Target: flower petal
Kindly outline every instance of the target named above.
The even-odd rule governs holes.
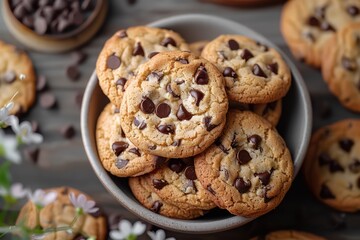
[[[146,225],[139,221],[135,222],[135,223],[133,227],[132,232],[132,233],[138,236],[144,233],[146,229]]]
[[[122,240],[126,238],[126,236],[121,232],[116,230],[112,230],[109,235],[110,235],[110,238],[114,240]]]
[[[126,236],[130,235],[132,232],[132,226],[130,222],[130,221],[123,219],[125,220],[121,220],[119,224],[119,230]]]
[[[148,231],[147,232],[147,233],[151,240],[157,240],[156,235],[154,232]]]
[[[14,198],[18,199],[22,198],[26,196],[28,190],[23,188],[23,185],[20,183],[16,183],[12,185],[10,190],[11,194]]]
[[[70,200],[74,207],[77,208],[78,207],[77,204],[77,200],[75,195],[74,192],[70,192],[69,197]]]
[[[85,202],[84,206],[84,210],[89,210],[95,206],[95,202],[91,200],[89,200]]]
[[[53,202],[57,197],[57,193],[55,192],[51,192],[47,193],[44,197],[43,202],[43,206],[45,206]]]
[[[166,237],[165,232],[164,230],[160,229],[159,230],[158,229],[156,233],[157,239],[158,240],[165,240]]]
[[[84,208],[84,207],[86,203],[87,199],[84,194],[80,194],[77,199],[79,205],[78,207]]]

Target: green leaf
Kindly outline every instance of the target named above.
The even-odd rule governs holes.
[[[0,164],[0,186],[2,186],[7,189],[9,189],[11,185],[11,181],[10,168],[11,165],[10,162],[6,161],[4,163]]]

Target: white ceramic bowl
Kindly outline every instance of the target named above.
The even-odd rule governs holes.
[[[289,92],[283,101],[283,116],[278,126],[278,130],[285,140],[291,152],[294,161],[295,169],[295,174],[297,174],[300,168],[307,149],[311,133],[312,123],[312,113],[309,95],[303,80],[295,66],[275,45],[259,34],[238,23],[221,18],[206,15],[196,14],[187,14],[168,18],[151,23],[149,26],[171,29],[179,33],[189,42],[208,39],[210,40],[222,34],[239,34],[246,35],[258,41],[275,48],[280,52],[292,71],[293,80],[291,88]],[[96,122],[99,115],[108,101],[98,85],[98,80],[94,72],[88,83],[84,96],[81,114],[81,126],[83,143],[90,162],[95,172],[100,180],[107,189],[120,203],[124,207],[144,220],[165,229],[182,232],[191,233],[206,233],[222,231],[238,227],[247,223],[254,219],[230,215],[226,210],[213,210],[204,216],[200,218],[192,220],[183,220],[173,219],[159,215],[143,207],[135,198],[132,194],[127,182],[127,178],[119,178],[111,175],[103,168],[99,159],[97,152],[95,137]]]

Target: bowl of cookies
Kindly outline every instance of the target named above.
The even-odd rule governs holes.
[[[240,24],[221,18],[198,14],[187,14],[168,18],[143,26],[135,26],[120,30],[107,41],[99,55],[96,68],[88,83],[84,96],[81,117],[82,136],[85,149],[93,169],[107,190],[126,208],[146,221],[166,229],[190,233],[206,233],[222,231],[240,226],[276,208],[281,202],[300,168],[309,143],[312,124],[312,113],[309,95],[302,78],[295,66],[275,45],[259,34]]]

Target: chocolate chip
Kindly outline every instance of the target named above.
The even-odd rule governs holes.
[[[67,139],[70,139],[74,137],[76,132],[74,127],[70,124],[67,124],[65,125],[60,128],[60,132],[63,137]]]
[[[185,120],[189,120],[191,119],[193,115],[189,112],[186,109],[183,105],[184,104],[180,104],[179,108],[176,114],[177,118],[181,121]]]
[[[215,141],[215,145],[219,147],[221,151],[222,150],[225,154],[228,154],[229,153],[229,149],[226,149],[224,145],[222,144],[220,139],[218,139]]]
[[[70,80],[75,81],[79,79],[81,74],[80,73],[80,72],[77,66],[75,65],[71,65],[73,66],[69,66],[66,71],[67,76]]]
[[[250,156],[249,152],[243,149],[239,151],[238,151],[236,155],[237,160],[240,165],[246,164],[247,163],[251,160],[252,160],[251,156]]]
[[[169,92],[174,98],[178,98],[181,96],[178,95],[172,90],[171,85],[170,83],[166,85],[166,89],[168,93]]]
[[[156,189],[160,190],[167,185],[168,185],[168,182],[166,180],[160,179],[153,179],[152,181],[153,185]]]
[[[181,139],[177,139],[179,140],[175,140],[172,145],[173,146],[180,146],[181,144]]]
[[[115,55],[110,55],[107,60],[107,67],[113,70],[117,69],[118,68],[119,68],[121,63],[120,58]]]
[[[349,6],[346,8],[346,9],[349,14],[354,17],[358,15],[359,15],[360,10],[359,9],[359,8],[353,5]]]
[[[163,103],[159,104],[156,108],[156,115],[160,118],[164,118],[168,117],[171,111],[171,107],[166,103]]]
[[[314,16],[310,16],[307,21],[307,24],[314,27],[320,27],[321,21],[320,23],[319,19]]]
[[[165,124],[163,125],[161,125],[157,126],[157,130],[162,133],[165,134],[174,134],[175,132],[175,127],[173,125]]]
[[[19,4],[13,11],[14,14],[17,19],[22,19],[26,14],[26,10],[23,4]]]
[[[266,172],[259,173],[255,173],[254,176],[258,177],[263,185],[265,185],[265,186],[269,184],[271,175],[271,172],[265,171]]]
[[[234,148],[235,148],[239,145],[238,144],[236,140],[236,138],[237,134],[235,133],[234,132],[233,137],[231,143],[231,147]]]
[[[120,31],[118,34],[119,37],[122,38],[126,38],[128,36],[126,30],[122,30],[124,31]]]
[[[344,150],[346,152],[350,152],[354,144],[354,141],[352,139],[344,138],[346,139],[342,139],[339,141],[339,145],[343,151]]]
[[[212,195],[216,195],[216,193],[212,188],[210,184],[209,184],[206,189],[208,190],[206,191],[209,191]]]
[[[231,39],[228,41],[228,45],[231,50],[238,50],[240,47],[238,43],[238,42],[233,39]]]
[[[190,89],[190,94],[195,100],[196,106],[199,106],[200,102],[203,98],[204,97],[204,93],[198,90],[194,89],[192,89],[191,91]]]
[[[324,199],[335,199],[335,196],[334,195],[325,183],[323,184],[322,184],[320,192],[320,197]]]
[[[212,117],[208,116],[206,117],[204,117],[204,124],[206,128],[206,130],[210,132],[212,130],[218,126],[218,125],[211,124]]]
[[[164,76],[162,72],[152,72],[147,76],[146,81],[152,81],[154,80],[160,82],[160,81],[163,77]]]
[[[141,152],[140,154],[139,149],[135,148],[131,148],[130,150],[129,148],[129,152],[134,154],[140,157],[141,156]]]
[[[225,180],[227,181],[228,180],[230,175],[229,176],[229,171],[225,168],[221,167],[220,172],[221,170],[224,174]]]
[[[180,85],[184,83],[185,81],[182,79],[175,79],[174,82],[178,85]]]
[[[2,77],[2,80],[6,82],[8,84],[9,84],[13,83],[16,79],[16,73],[14,71],[10,70],[6,72],[5,73]]]
[[[167,159],[163,157],[158,156],[154,156],[155,166],[156,169],[161,168],[159,167],[163,167],[162,166]],[[152,150],[155,150],[156,148],[156,147],[155,145],[155,149]]]
[[[223,72],[223,76],[226,77],[238,78],[237,77],[237,75],[235,71],[230,67],[226,67]]]
[[[266,45],[262,43],[258,42],[256,42],[257,46],[258,46],[265,52],[267,52],[269,49],[270,48]]]
[[[276,63],[268,64],[267,67],[268,69],[275,74],[278,74],[278,63],[274,62]]]
[[[70,12],[69,16],[69,20],[70,20],[72,25],[79,26],[84,22],[84,17],[82,13],[80,11],[76,10],[71,12]]]
[[[87,58],[87,54],[82,51],[78,50],[76,51],[74,51],[71,55],[72,59],[74,64],[82,64]]]
[[[204,85],[208,84],[209,80],[209,78],[206,68],[203,66],[199,66],[199,67],[196,72],[194,78],[195,78],[195,82],[200,85]]]
[[[170,37],[168,37],[164,39],[163,40],[161,43],[161,45],[167,47],[168,45],[172,45],[172,46],[176,47],[176,43],[174,39]]]
[[[87,11],[91,10],[95,7],[93,3],[93,0],[83,0],[82,4],[81,5],[81,9],[85,11]]]
[[[31,161],[32,163],[37,164],[40,150],[38,147],[28,147],[24,149],[24,153],[27,159]]]
[[[148,58],[150,59],[159,53],[160,52],[150,52],[152,53],[148,54]]]
[[[153,113],[155,109],[155,105],[152,100],[147,97],[143,97],[143,99],[142,99],[140,104],[140,108],[143,113],[149,114]]]
[[[335,29],[330,23],[326,22],[322,22],[321,25],[321,29],[324,31],[335,31],[333,32],[337,31]]]
[[[190,180],[196,180],[197,178],[194,166],[190,166],[186,167],[186,168],[184,173],[186,178]]]
[[[145,56],[145,55],[144,51],[140,42],[137,42],[132,54],[134,56],[140,55],[141,56]]]
[[[54,8],[50,6],[47,6],[42,9],[42,14],[45,18],[48,24],[52,22],[51,21],[54,19],[55,15],[55,11]]]
[[[197,189],[195,185],[195,182],[192,180],[188,180],[184,185],[184,189],[185,193],[188,193],[192,191],[192,190],[197,191]]]
[[[120,159],[116,159],[115,165],[118,169],[122,169],[123,168],[127,165],[129,161],[128,160]]]
[[[258,135],[255,134],[251,136],[247,139],[250,144],[254,149],[258,149],[260,144],[261,144],[262,138]]]
[[[39,34],[40,35],[44,35],[47,31],[48,27],[46,19],[40,16],[39,16],[35,18],[34,23],[34,28],[35,32]]]
[[[129,144],[123,141],[117,141],[112,144],[112,149],[116,156],[118,156],[124,151],[128,148]]]
[[[349,165],[349,169],[352,173],[356,173],[355,174],[360,172],[360,160],[356,159],[354,159],[354,162],[350,164]]]
[[[257,76],[267,78],[267,76],[266,75],[258,64],[254,64],[252,68],[252,73]]]
[[[240,178],[236,178],[233,185],[234,185],[234,186],[241,194],[245,193],[249,191],[251,187],[251,182],[247,182],[242,179],[244,178],[238,177]]]
[[[45,108],[46,109],[50,109],[56,106],[57,102],[55,97],[52,93],[48,92],[47,92],[40,95],[40,103],[41,107]]]
[[[55,0],[55,2],[53,4],[54,9],[59,11],[63,10],[68,7],[67,1],[59,0]]]
[[[57,28],[56,30],[61,33],[68,29],[71,25],[71,22],[67,19],[66,19],[63,17],[59,17],[58,19]]]
[[[161,202],[157,200],[158,201],[155,201],[151,207],[151,211],[156,212],[154,213],[159,213],[161,209],[162,205],[163,207],[163,203],[161,203]]]
[[[120,78],[116,81],[116,85],[118,86],[122,86],[122,88],[123,86],[122,91],[125,91],[125,88],[124,88],[127,81],[127,79],[122,77]]]
[[[168,167],[173,171],[177,173],[178,173],[182,172],[185,166],[184,162],[180,159],[170,159],[168,163]]]
[[[319,165],[321,166],[328,165],[332,162],[334,161],[329,155],[325,153],[321,153],[319,156],[318,161],[319,159]]]
[[[178,58],[175,60],[183,64],[188,64],[189,63],[187,59],[183,58]]]
[[[138,130],[142,130],[146,128],[147,124],[146,125],[145,121],[141,121],[136,118],[134,120],[134,125],[140,129]]]
[[[39,75],[37,79],[36,88],[36,90],[40,92],[46,89],[47,87],[47,80],[45,76],[43,75]]]
[[[329,170],[331,173],[340,172],[344,172],[344,168],[336,161],[331,161],[333,162],[330,162],[329,166]]]
[[[346,70],[350,71],[354,71],[356,70],[356,66],[354,62],[354,60],[353,62],[350,58],[343,56],[341,60],[342,64],[342,65]]]
[[[240,56],[240,57],[246,61],[247,61],[255,56],[247,49],[244,49]]]

